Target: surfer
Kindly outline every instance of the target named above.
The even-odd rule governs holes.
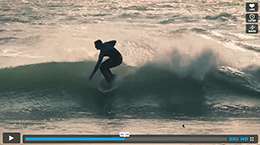
[[[115,40],[106,42],[104,43],[99,39],[94,42],[95,48],[100,51],[99,57],[94,69],[89,77],[89,80],[92,80],[94,75],[98,69],[99,68],[104,77],[105,78],[108,85],[111,85],[113,80],[114,80],[116,75],[112,74],[111,70],[109,69],[118,66],[121,64],[123,59],[122,56],[118,50],[114,47],[116,43],[116,41]],[[108,59],[102,63],[101,63],[103,59],[104,56],[108,56],[110,58]]]

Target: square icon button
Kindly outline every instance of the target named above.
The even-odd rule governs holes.
[[[258,3],[253,2],[250,2],[246,3],[246,12],[258,12]]]
[[[253,34],[254,34],[258,33],[258,25],[256,24],[247,24],[246,27],[246,33]]]
[[[246,14],[246,22],[249,23],[257,23],[258,21],[258,14],[256,13],[248,13],[250,14]]]
[[[20,133],[3,133],[3,143],[18,143],[19,145],[20,141]]]

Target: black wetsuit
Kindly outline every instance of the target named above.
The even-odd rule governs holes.
[[[110,42],[105,42],[103,45],[105,46],[100,49],[101,50],[99,55],[99,59],[95,68],[96,70],[98,65],[99,67],[100,64],[100,68],[101,73],[102,73],[105,78],[107,82],[107,83],[111,83],[111,82],[114,77],[110,69],[111,68],[115,67],[121,64],[123,59],[122,60],[122,56],[119,51],[115,48],[114,47],[116,43],[116,41],[108,41]],[[104,56],[108,56],[109,58],[101,64],[101,66],[100,63],[101,63]]]

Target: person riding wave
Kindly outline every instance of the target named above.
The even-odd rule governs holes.
[[[104,77],[105,78],[108,85],[111,85],[116,75],[113,74],[110,69],[111,68],[118,66],[122,63],[123,59],[123,58],[120,52],[114,47],[116,43],[116,41],[114,40],[103,43],[100,39],[94,42],[95,48],[100,51],[99,57],[94,69],[89,77],[89,80],[92,80],[95,74],[98,69],[99,68]],[[102,63],[101,63],[103,59],[104,56],[108,56],[110,58],[108,59]]]

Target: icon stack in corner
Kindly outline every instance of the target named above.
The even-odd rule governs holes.
[[[247,13],[246,16],[246,22],[249,23],[258,23],[258,17],[259,17],[257,13]],[[246,12],[258,12],[258,3],[254,2],[247,2],[246,5]],[[258,32],[258,24],[246,24],[246,33],[251,34],[257,34]]]
[[[15,144],[15,143],[19,144],[20,142],[20,133],[3,133],[3,142],[4,144],[9,143]]]

